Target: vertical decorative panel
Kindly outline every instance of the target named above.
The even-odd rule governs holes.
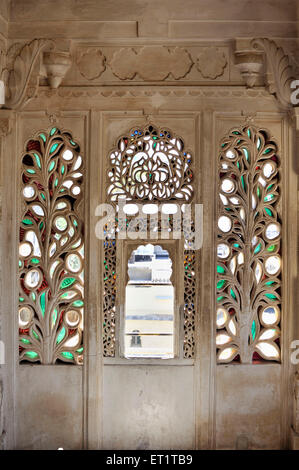
[[[153,205],[159,203],[168,203],[177,204],[180,212],[182,204],[188,204],[192,202],[194,193],[193,184],[192,155],[185,147],[183,139],[177,136],[170,130],[149,124],[143,128],[137,127],[132,129],[125,135],[119,138],[116,145],[109,154],[108,180],[107,191],[108,200],[114,204],[117,212],[117,203],[120,199],[131,204]],[[117,240],[111,238],[106,231],[104,245],[104,294],[103,342],[104,356],[115,357],[115,307],[116,297],[115,280],[117,275],[116,256],[116,248]],[[194,338],[195,322],[195,288],[196,252],[190,249],[186,240],[184,252],[180,255],[184,257],[184,348],[183,357],[188,358],[194,357],[195,342]],[[139,227],[143,224],[144,229],[161,232],[161,219],[153,222],[143,218],[138,215]],[[127,213],[125,222],[128,227],[132,220],[138,218]],[[169,232],[177,231],[178,227],[174,228],[171,220],[169,220]],[[120,227],[120,220],[116,216],[116,234]]]
[[[222,141],[219,162],[219,187],[217,253],[217,332],[216,339],[219,362],[228,362],[235,360],[247,363],[264,360],[280,361],[280,343],[281,275],[281,228],[280,205],[280,161],[277,144],[266,130],[250,126],[232,129]]]
[[[20,360],[49,364],[61,361],[81,364],[83,357],[83,305],[84,283],[83,275],[84,245],[84,232],[81,207],[83,187],[83,160],[78,143],[74,141],[70,133],[53,127],[49,132],[41,132],[27,142],[22,159],[21,193],[22,201],[22,217],[20,225],[19,270],[20,293],[19,298],[19,340]]]

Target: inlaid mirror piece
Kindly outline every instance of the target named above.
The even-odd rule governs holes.
[[[159,358],[168,359],[174,357],[174,288],[171,281],[172,269],[172,261],[167,250],[158,245],[147,244],[138,246],[131,254],[128,264],[128,279],[125,297],[124,328],[124,357],[129,358]]]
[[[19,346],[20,360],[48,364],[52,364],[60,361],[78,364],[83,362],[83,332],[84,280],[83,275],[84,253],[84,234],[80,206],[83,189],[83,160],[79,144],[75,141],[70,133],[54,127],[48,132],[42,131],[33,138],[27,141],[22,159],[21,193],[22,203],[22,217],[20,225],[19,252],[19,281],[20,285],[19,306]]]
[[[218,362],[223,363],[234,361],[245,363],[257,362],[267,360],[280,361],[281,270],[282,266],[281,250],[280,171],[280,161],[277,144],[266,130],[250,126],[232,129],[222,141],[219,162],[217,253],[216,340]]]
[[[170,129],[159,128],[151,123],[143,128],[136,127],[130,130],[126,135],[118,139],[116,147],[109,154],[108,182],[107,189],[107,200],[114,205],[115,210],[111,219],[105,228],[104,245],[103,296],[104,300],[103,307],[104,311],[103,326],[103,349],[105,357],[115,357],[116,325],[116,287],[118,274],[117,270],[116,255],[117,239],[119,231],[128,230],[132,224],[137,224],[140,230],[145,230],[147,234],[143,237],[145,245],[147,239],[160,239],[162,230],[167,230],[171,239],[176,232],[183,233],[185,237],[184,249],[180,257],[184,271],[184,301],[183,316],[184,327],[183,358],[194,358],[195,344],[194,338],[195,330],[195,305],[196,299],[195,284],[198,252],[191,249],[192,241],[194,234],[194,223],[190,222],[191,229],[188,234],[184,228],[183,217],[176,218],[176,213],[183,214],[185,204],[191,204],[194,194],[193,184],[192,153],[186,149],[182,138],[176,136]],[[123,204],[124,218],[120,218],[119,205],[121,200]],[[194,211],[191,207],[190,218],[194,217]]]

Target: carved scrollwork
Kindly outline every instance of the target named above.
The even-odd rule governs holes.
[[[36,95],[38,87],[42,53],[46,48],[53,47],[53,42],[45,39],[36,39],[31,42],[24,45],[12,61],[10,57],[8,57],[8,63],[12,62],[12,69],[10,70],[6,68],[2,72],[2,78],[6,84],[6,88],[7,92],[6,97],[5,108],[18,109],[25,104]],[[9,52],[10,54],[14,54],[14,50],[12,47]]]
[[[270,93],[274,94],[283,107],[289,108],[291,104],[290,98],[292,90],[290,85],[294,78],[288,55],[284,52],[283,48],[278,46],[274,41],[266,38],[260,38],[252,40],[253,47],[262,49],[265,53],[267,70],[266,77],[267,86]]]

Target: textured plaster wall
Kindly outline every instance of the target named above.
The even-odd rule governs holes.
[[[127,366],[104,366],[104,398],[103,423],[104,435],[103,448],[110,449],[190,449],[194,447],[195,431],[193,381],[193,366],[135,366],[129,365]]]
[[[281,366],[277,364],[267,364],[265,365],[230,365],[217,367],[216,416],[216,441],[218,449],[233,449],[238,447],[252,449],[280,449],[280,439],[281,417],[280,413],[282,397],[280,391],[280,380]]]
[[[67,449],[80,449],[82,445],[82,419],[83,415],[82,408],[82,367],[56,366],[38,366],[24,365],[19,368],[17,376],[16,391],[16,449],[47,449],[54,450],[60,447]]]

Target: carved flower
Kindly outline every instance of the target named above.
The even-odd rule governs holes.
[[[227,65],[227,58],[224,52],[215,47],[206,48],[202,53],[200,53],[197,59],[197,68],[200,72],[204,78],[213,79],[213,80],[222,75],[223,75],[224,70]]]
[[[130,48],[123,48],[115,52],[111,61],[110,66],[114,75],[123,80],[132,79],[137,73],[141,79],[151,81],[161,81],[165,79],[171,74],[176,79],[184,78],[190,70],[193,64],[192,60],[189,54],[186,50],[177,47],[173,49],[169,49],[161,46],[146,46],[137,52]]]
[[[80,72],[82,76],[89,80],[93,80],[100,77],[105,70],[105,57],[100,50],[96,48],[91,48],[93,49],[88,49],[82,53],[77,62],[78,67]]]

